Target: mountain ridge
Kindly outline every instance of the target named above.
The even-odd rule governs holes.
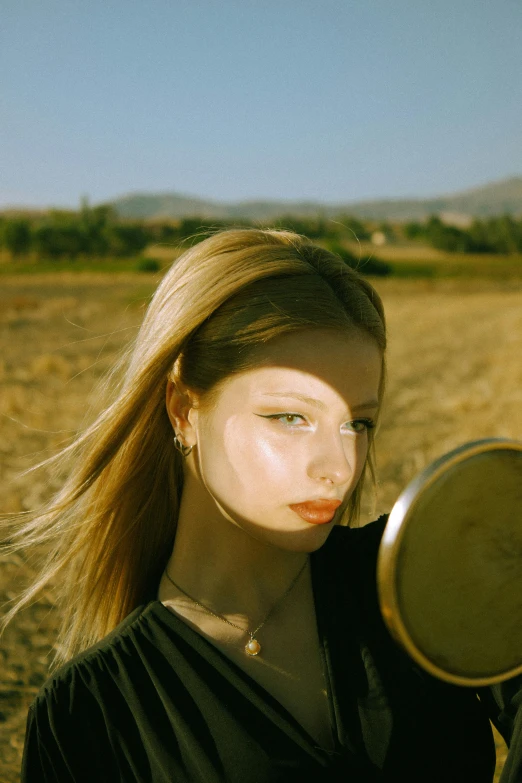
[[[270,220],[282,216],[305,217],[319,216],[328,217],[344,214],[360,218],[379,220],[421,220],[433,214],[454,216],[455,220],[490,217],[505,214],[515,217],[522,216],[522,176],[514,176],[455,193],[426,198],[377,199],[332,203],[305,199],[299,200],[251,199],[227,202],[173,192],[153,193],[135,192],[108,201],[120,217],[148,219],[177,219],[190,217],[211,218],[218,220],[244,219],[257,221]]]

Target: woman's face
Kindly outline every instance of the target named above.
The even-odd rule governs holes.
[[[225,380],[211,410],[191,408],[183,434],[186,442],[197,444],[186,464],[193,480],[198,481],[207,501],[231,522],[262,542],[297,551],[312,551],[323,544],[359,480],[367,457],[369,432],[377,412],[382,353],[372,338],[357,330],[346,334],[323,330],[289,333],[272,341],[259,351],[257,367]],[[297,505],[322,499],[341,501],[342,506],[331,521],[318,502],[306,507]]]

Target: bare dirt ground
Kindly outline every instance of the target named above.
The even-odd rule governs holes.
[[[366,520],[390,508],[404,485],[434,458],[467,441],[496,436],[522,438],[522,283],[428,281],[422,282],[385,280],[377,283],[387,309],[390,332],[388,398],[378,439],[379,488],[375,510],[366,512]],[[2,278],[0,285],[0,512],[15,512],[38,507],[59,485],[61,477],[39,472],[21,477],[20,473],[55,451],[80,426],[94,398],[94,387],[135,334],[156,280],[137,276],[78,275]],[[46,678],[57,619],[51,592],[16,618],[0,641],[0,783],[18,782],[27,707]],[[0,564],[0,603],[8,601],[32,572],[31,562],[19,556],[6,556]],[[497,781],[505,755],[504,742],[497,736]]]

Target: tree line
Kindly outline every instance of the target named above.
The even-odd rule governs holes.
[[[41,216],[0,216],[0,245],[9,250],[14,257],[35,253],[42,257],[56,259],[83,256],[102,256],[131,257],[142,252],[146,246],[155,243],[179,243],[189,238],[195,241],[210,229],[216,229],[234,226],[253,226],[253,222],[246,220],[220,220],[196,217],[190,217],[178,220],[150,221],[120,219],[112,207],[104,205],[93,207],[83,204],[79,211],[53,210]],[[305,219],[284,216],[272,224],[292,230],[311,238],[339,241],[347,235],[356,236],[361,240],[369,238],[368,230],[359,220],[342,216],[339,221],[331,221],[320,217]]]
[[[149,242],[149,232],[146,225],[139,221],[120,221],[112,208],[104,205],[91,208],[85,203],[78,212],[59,210],[53,210],[41,216],[33,217],[20,216],[0,218],[0,242],[15,258],[33,253],[42,258],[49,259],[73,259],[80,256],[111,257],[131,257],[140,253]]]
[[[132,258],[141,255],[146,247],[153,244],[167,244],[178,245],[188,240],[193,243],[204,237],[210,229],[255,225],[251,221],[243,220],[228,221],[191,217],[178,220],[151,221],[120,219],[111,206],[103,205],[91,207],[85,201],[78,211],[54,210],[38,216],[0,216],[0,246],[8,250],[14,259],[31,254],[44,259],[74,259],[80,257],[109,257]],[[444,223],[439,217],[433,216],[424,222],[412,222],[404,224],[375,224],[344,215],[331,219],[319,216],[304,218],[284,215],[269,225],[295,231],[323,244],[338,253],[351,265],[358,265],[358,261],[344,246],[347,241],[368,241],[376,230],[384,233],[389,241],[405,239],[416,240],[448,252],[509,254],[522,252],[522,221],[507,215],[483,220],[474,220],[468,228],[458,228]],[[387,265],[373,258],[366,262],[368,274],[388,274]]]
[[[424,241],[438,249],[449,252],[507,254],[522,253],[522,219],[517,220],[507,215],[481,220],[475,219],[468,228],[461,228],[445,224],[439,217],[433,216],[424,223],[416,222],[407,223],[404,228],[404,233],[407,238]]]
[[[54,210],[39,216],[0,216],[0,246],[8,250],[14,259],[34,255],[38,258],[53,260],[73,260],[80,257],[99,258],[131,258],[139,256],[148,246],[156,244],[179,246],[187,242],[193,244],[207,236],[209,231],[224,228],[256,225],[250,220],[220,220],[196,217],[189,217],[178,220],[148,221],[120,219],[112,207],[105,205],[90,207],[86,202],[79,211]],[[338,254],[350,265],[359,267],[367,274],[387,275],[392,271],[390,266],[374,258],[361,262],[342,245],[344,238],[364,240],[370,238],[369,230],[361,221],[348,216],[342,216],[334,221],[320,217],[302,219],[291,216],[285,216],[271,222],[271,226],[291,230],[317,241],[321,241]]]

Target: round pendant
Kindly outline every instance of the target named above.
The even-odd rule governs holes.
[[[261,646],[257,640],[252,637],[246,645],[244,649],[246,653],[251,656],[257,656],[261,650]]]

